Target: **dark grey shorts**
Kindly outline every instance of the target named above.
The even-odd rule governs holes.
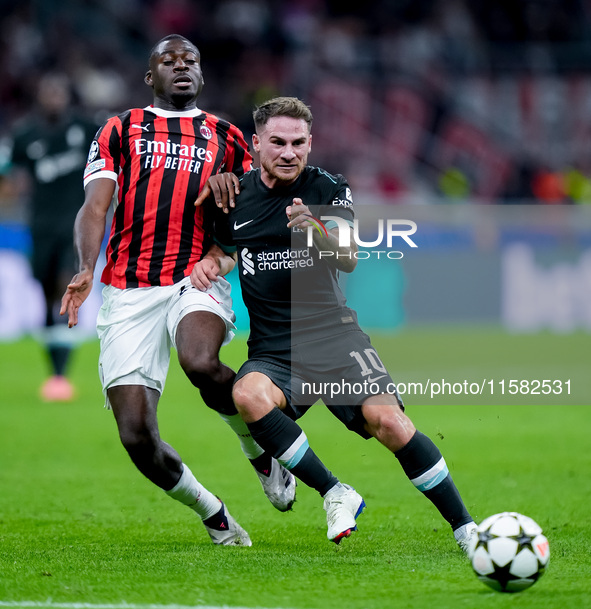
[[[360,330],[356,329],[330,337],[292,345],[292,362],[263,356],[246,361],[237,373],[236,381],[250,372],[259,372],[266,375],[285,395],[288,404],[285,413],[295,420],[302,416],[317,400],[322,400],[329,410],[351,430],[366,438],[370,437],[364,428],[365,421],[360,408],[367,397],[386,393],[395,395],[401,407],[402,402],[393,382],[366,334]]]

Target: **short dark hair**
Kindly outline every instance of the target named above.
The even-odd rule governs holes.
[[[185,37],[179,34],[170,34],[158,40],[152,48],[150,52],[148,62],[150,67],[152,65],[152,61],[156,53],[157,48],[164,42],[171,40],[181,40],[187,43],[196,50],[197,54],[200,55],[199,51],[195,44],[189,40]]]
[[[308,125],[309,130],[311,129],[313,118],[310,108],[302,101],[295,97],[276,97],[265,102],[256,108],[253,113],[253,118],[257,132],[265,126],[269,119],[278,116],[285,116],[298,119],[303,119]]]

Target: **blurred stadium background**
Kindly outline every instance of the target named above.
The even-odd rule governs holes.
[[[288,2],[228,0],[213,3],[187,0],[28,0],[19,3],[1,1],[0,41],[0,139],[32,109],[36,80],[47,70],[61,70],[71,77],[78,105],[99,121],[132,105],[146,106],[151,96],[140,80],[153,42],[174,31],[193,39],[201,50],[206,86],[198,104],[233,120],[250,138],[252,106],[276,94],[297,95],[310,104],[315,115],[313,163],[348,176],[356,201],[386,218],[407,218],[416,220],[418,251],[406,251],[404,260],[385,267],[368,261],[351,279],[348,291],[364,325],[384,330],[426,324],[493,325],[514,332],[588,333],[591,329],[591,4],[588,0],[384,0],[366,3],[307,0]],[[28,272],[27,192],[3,181],[0,185],[0,339],[13,339],[33,330],[42,320],[39,289]],[[360,296],[378,284],[379,311]],[[88,305],[84,325],[91,333],[94,309]],[[244,311],[239,308],[239,326],[245,330]],[[0,147],[0,163],[6,151]]]
[[[290,0],[0,0],[0,175],[8,170],[6,142],[15,125],[33,111],[36,83],[47,70],[65,72],[72,81],[78,106],[98,122],[131,106],[147,106],[152,96],[141,80],[152,43],[172,32],[183,34],[200,46],[206,85],[198,105],[233,120],[250,139],[252,106],[276,94],[297,95],[311,105],[315,118],[312,163],[345,175],[351,184],[366,240],[374,239],[377,219],[407,219],[417,222],[416,249],[400,243],[403,259],[364,259],[344,285],[350,301],[396,381],[495,381],[495,395],[403,396],[413,420],[441,446],[477,520],[508,508],[534,516],[550,534],[553,557],[548,576],[519,600],[519,607],[589,606],[588,434],[591,386],[591,0]],[[303,484],[298,490],[298,508],[287,520],[263,504],[250,468],[212,411],[194,409],[195,393],[177,365],[172,366],[161,405],[161,429],[240,514],[257,543],[253,554],[221,557],[195,533],[193,521],[138,476],[116,440],[113,420],[103,412],[97,366],[98,341],[88,340],[74,357],[72,375],[79,394],[73,404],[46,408],[36,394],[45,370],[40,350],[31,336],[43,325],[42,294],[29,269],[28,199],[26,185],[0,179],[0,373],[1,507],[0,598],[17,606],[129,606],[133,602],[304,607],[378,607],[515,607],[513,600],[484,594],[428,504],[416,498],[414,488],[389,475],[390,455],[337,427],[325,408],[312,409],[304,424],[312,443],[372,500],[358,536],[337,553],[325,541],[320,504]],[[500,396],[498,383],[512,379],[572,379],[572,395]],[[82,309],[83,338],[92,338],[101,289],[96,281],[93,300]],[[237,368],[247,356],[244,334],[224,349],[224,361]],[[233,272],[239,330],[249,327]]]

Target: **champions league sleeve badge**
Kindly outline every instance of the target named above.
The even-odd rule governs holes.
[[[99,146],[98,141],[94,140],[91,144],[87,160],[87,164],[93,161],[96,157],[99,151]]]

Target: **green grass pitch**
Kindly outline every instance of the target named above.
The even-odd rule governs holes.
[[[253,548],[214,548],[194,513],[162,494],[135,470],[119,442],[111,413],[103,409],[97,371],[98,344],[89,341],[78,350],[71,370],[79,395],[71,404],[43,404],[36,396],[46,368],[39,348],[30,338],[0,346],[0,606],[83,604],[138,604],[282,608],[286,609],[479,608],[591,608],[591,481],[590,336],[585,334],[512,336],[490,329],[473,329],[463,332],[441,329],[406,331],[390,336],[376,336],[374,342],[395,378],[407,380],[461,379],[571,378],[572,394],[550,399],[522,395],[516,403],[498,396],[458,396],[435,400],[413,395],[404,396],[407,410],[416,425],[438,444],[475,520],[506,510],[522,511],[539,522],[550,541],[551,557],[547,573],[534,587],[514,596],[493,592],[477,580],[438,513],[405,478],[395,459],[374,441],[364,441],[348,431],[319,404],[301,420],[313,447],[340,479],[355,486],[366,498],[367,510],[358,520],[359,531],[337,547],[327,541],[322,499],[301,484],[293,512],[284,515],[272,509],[230,430],[206,407],[180,371],[174,355],[160,410],[161,432],[208,488],[220,495],[253,539]],[[245,342],[241,337],[223,351],[223,359],[236,368],[246,356]]]

